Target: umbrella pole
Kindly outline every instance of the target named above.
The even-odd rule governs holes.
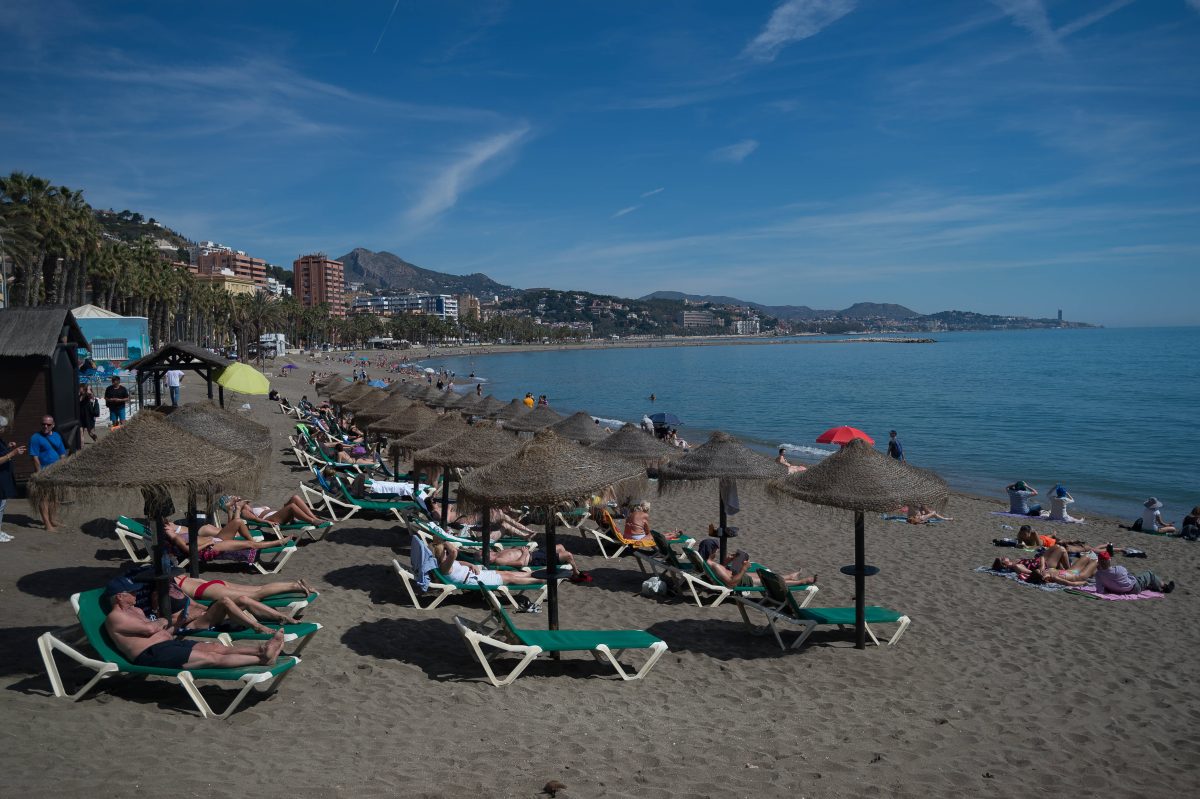
[[[720,563],[725,564],[727,556],[727,532],[726,528],[727,522],[727,516],[726,505],[722,496],[719,501],[719,529],[720,551]]]
[[[168,585],[168,577],[164,562],[164,555],[167,550],[167,538],[165,526],[164,512],[161,506],[154,506],[156,534],[156,544],[153,551],[155,588],[158,594],[158,613],[160,618],[171,619],[171,602]]]
[[[448,511],[450,490],[451,472],[449,467],[443,466],[442,478],[443,482],[443,492],[441,514],[441,524],[444,529],[448,524]]]
[[[490,538],[491,528],[490,517],[491,507],[484,507],[482,510],[482,535],[481,562],[484,569],[489,568],[490,558]]]
[[[189,532],[189,573],[191,577],[199,577],[198,537],[198,530],[199,526],[197,518],[196,495],[194,491],[188,494],[187,525]]]
[[[558,601],[558,581],[556,577],[559,566],[558,562],[554,519],[547,508],[547,520],[545,525],[546,539],[546,562],[549,611],[548,616],[548,629],[553,630],[559,629]],[[554,653],[556,660],[559,653]]]
[[[866,643],[865,609],[865,519],[863,511],[855,511],[855,588],[856,592],[855,607],[855,627],[856,639],[855,648],[860,649],[865,649]]]
[[[218,385],[219,404],[221,408],[225,408],[224,395],[224,391],[223,386]]]

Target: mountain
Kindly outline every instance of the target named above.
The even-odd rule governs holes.
[[[336,259],[344,264],[346,283],[362,282],[369,288],[381,289],[410,290],[451,295],[468,293],[479,296],[512,294],[516,289],[498,283],[481,273],[462,276],[425,269],[410,263],[390,252],[375,252],[362,248],[357,248]]]
[[[640,298],[642,300],[654,300],[654,299],[713,303],[717,305],[734,305],[752,308],[768,316],[790,321],[801,320],[827,319],[838,317],[849,319],[884,318],[894,320],[908,319],[920,316],[917,312],[900,305],[885,303],[856,303],[843,311],[814,309],[807,306],[773,306],[720,295],[694,295],[671,291],[658,291]]]

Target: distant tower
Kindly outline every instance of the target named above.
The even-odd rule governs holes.
[[[1057,316],[1058,322],[1061,324],[1063,320],[1063,313],[1061,309],[1058,309]]]

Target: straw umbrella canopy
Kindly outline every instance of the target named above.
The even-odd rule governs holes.
[[[340,405],[344,405],[357,399],[373,389],[364,382],[355,382],[343,389],[332,394],[330,400],[334,403]]]
[[[513,419],[504,422],[504,428],[516,432],[535,432],[561,421],[565,418],[548,406],[540,406]]]
[[[495,461],[514,453],[520,445],[517,439],[492,425],[471,426],[458,435],[429,447],[423,448],[413,454],[413,469],[418,472],[425,466],[445,467],[446,471],[443,480],[443,501],[441,519],[443,526],[447,523],[451,467],[478,467]],[[487,562],[487,547],[484,547],[484,564]],[[432,431],[440,426],[436,424],[427,430]],[[413,435],[422,435],[424,431]]]
[[[551,508],[561,502],[579,500],[617,484],[645,477],[643,468],[631,462],[607,456],[563,439],[549,431],[541,431],[513,455],[473,471],[462,479],[458,494],[460,501],[486,508],[522,504]],[[558,629],[557,574],[557,554],[553,514],[547,513],[546,531],[547,579],[550,629]]]
[[[423,393],[429,384],[419,381],[413,381],[405,383],[401,391],[404,395],[410,398],[416,398]]]
[[[493,416],[497,421],[508,422],[513,420],[520,416],[530,412],[530,408],[520,399],[514,398],[511,402],[499,409]]]
[[[865,615],[865,576],[877,572],[864,564],[865,536],[865,511],[888,512],[906,504],[943,508],[950,494],[945,481],[930,471],[910,466],[877,451],[863,440],[855,438],[841,449],[806,471],[792,474],[767,484],[771,493],[813,504],[854,511],[855,517],[855,565],[842,570],[854,574],[856,582],[856,648],[864,648],[866,638]]]
[[[668,459],[683,456],[684,452],[680,449],[667,444],[647,433],[637,426],[627,423],[621,429],[592,445],[592,449],[649,465],[659,464]]]
[[[328,395],[336,391],[346,383],[341,375],[333,374],[315,383],[318,395]]]
[[[355,414],[355,422],[360,425],[369,424],[387,417],[392,414],[412,407],[413,402],[399,393],[391,392],[378,402]]]
[[[561,437],[583,444],[591,444],[601,441],[609,435],[594,420],[586,411],[580,411],[560,421],[549,425],[548,429],[554,432]]]
[[[368,386],[367,390],[363,392],[357,397],[352,400],[343,403],[343,410],[347,410],[356,414],[361,411],[365,410],[385,399],[388,395],[384,389]]]
[[[473,416],[478,415],[475,411],[476,407],[483,401],[483,397],[475,394],[474,392],[469,392],[461,396],[461,400],[452,407],[447,410],[453,410],[468,416]]]
[[[440,393],[436,400],[430,403],[435,407],[439,407],[445,409],[453,408],[463,401],[467,396],[452,389],[446,389]]]
[[[272,456],[272,439],[270,429],[242,415],[233,413],[218,407],[209,400],[184,404],[174,409],[165,417],[169,423],[220,447],[253,458],[261,476],[269,464]]]
[[[395,437],[406,435],[431,425],[441,417],[434,411],[419,403],[413,403],[410,407],[393,413],[379,420],[369,423],[367,429],[371,433],[377,433]]]
[[[464,433],[469,429],[469,425],[457,414],[438,415],[434,423],[402,437],[389,442],[391,447],[397,446],[409,452],[428,448]]]
[[[442,401],[445,390],[439,389],[434,385],[427,385],[419,392],[415,394],[413,398],[426,404],[432,407],[439,407],[438,403]]]
[[[166,544],[166,533],[159,521],[168,499],[185,497],[190,510],[195,505],[195,496],[234,492],[252,495],[258,490],[259,473],[254,460],[248,456],[219,446],[170,423],[159,413],[141,413],[91,446],[53,464],[30,478],[29,489],[31,501],[95,497],[129,500],[139,495],[147,500],[147,515],[153,515],[158,535],[153,559],[162,599],[168,600],[162,554]],[[194,577],[198,571],[197,535],[190,537],[190,558]],[[150,508],[149,495],[157,498]]]
[[[707,442],[684,455],[665,464],[659,470],[660,490],[676,485],[699,481],[716,479],[721,481],[719,508],[721,554],[722,560],[726,556],[728,532],[726,495],[736,488],[736,480],[768,480],[787,474],[786,467],[745,447],[735,438],[721,431],[715,431]]]
[[[509,406],[489,394],[484,397],[477,403],[473,410],[474,415],[492,418],[501,410]]]

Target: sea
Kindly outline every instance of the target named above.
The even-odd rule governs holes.
[[[792,462],[813,464],[836,449],[814,442],[824,429],[846,424],[867,432],[883,450],[891,429],[896,429],[909,463],[935,470],[955,489],[1003,501],[1005,485],[1022,478],[1042,494],[1061,482],[1077,500],[1070,513],[1085,517],[1091,512],[1133,520],[1151,495],[1164,502],[1163,518],[1176,522],[1200,501],[1200,327],[978,331],[933,334],[934,344],[871,343],[844,336],[778,339],[769,344],[541,351],[430,359],[422,365],[455,371],[457,387],[473,372],[498,399],[546,394],[552,407],[562,413],[585,410],[611,427],[657,412],[673,413],[680,419],[679,434],[691,444],[701,444],[713,430],[723,430],[768,455],[783,446]]]

